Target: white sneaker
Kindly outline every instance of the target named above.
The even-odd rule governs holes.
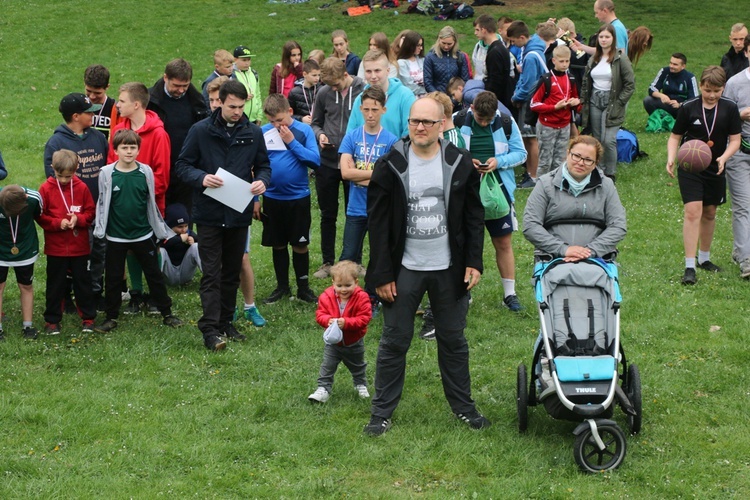
[[[330,276],[330,272],[331,264],[325,264],[321,265],[315,273],[313,273],[313,277],[317,279],[325,279],[329,277]]]
[[[318,387],[315,392],[311,394],[308,398],[312,402],[323,403],[327,402],[330,397],[330,393],[326,389],[322,387]]]
[[[365,399],[371,398],[370,397],[370,395],[366,386],[364,385],[356,385],[355,388],[356,389],[358,393],[360,398]]]
[[[741,278],[745,279],[750,278],[750,258],[748,258],[739,263],[740,270],[740,274]]]

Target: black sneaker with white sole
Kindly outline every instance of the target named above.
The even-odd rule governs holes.
[[[364,427],[363,432],[367,435],[375,437],[379,436],[383,434],[389,430],[391,426],[391,420],[380,417],[373,415],[370,420],[368,424]]]

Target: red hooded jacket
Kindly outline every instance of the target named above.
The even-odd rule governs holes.
[[[146,122],[137,132],[142,141],[136,160],[151,167],[154,175],[156,204],[163,218],[166,206],[165,198],[170,179],[170,166],[171,144],[169,136],[165,130],[162,121],[154,111],[146,110]],[[110,146],[107,162],[112,163],[118,159],[113,146],[113,139],[117,130],[131,128],[131,119],[125,117],[110,130]]]
[[[346,321],[343,330],[343,341],[336,345],[343,346],[349,346],[363,338],[367,331],[367,327],[372,315],[372,308],[369,296],[364,290],[357,286],[345,306],[343,314],[339,313],[339,306],[334,287],[330,286],[318,298],[318,307],[316,313],[316,320],[322,327],[327,328],[330,319],[343,317]]]
[[[60,257],[72,257],[90,255],[89,232],[95,216],[95,205],[89,189],[84,182],[74,175],[69,185],[59,187],[56,177],[49,177],[39,188],[39,193],[42,199],[42,212],[37,221],[44,231],[45,238],[44,253],[51,256]],[[68,207],[77,217],[77,222],[74,230],[60,228],[62,219],[68,219]]]

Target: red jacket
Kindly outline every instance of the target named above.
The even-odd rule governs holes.
[[[42,212],[37,221],[44,231],[45,237],[44,253],[51,256],[62,257],[72,257],[90,255],[89,232],[95,216],[95,205],[89,189],[84,182],[74,175],[69,185],[59,187],[55,177],[48,178],[39,188],[39,193],[42,199]],[[62,219],[68,219],[66,202],[71,211],[77,215],[77,222],[74,230],[68,229],[64,230],[60,227]],[[60,193],[60,188],[65,198],[64,203]],[[73,193],[71,198],[71,183]]]
[[[540,84],[539,87],[531,99],[530,109],[539,114],[539,122],[543,125],[552,128],[559,129],[570,126],[572,114],[571,113],[572,109],[580,112],[581,107],[580,105],[574,108],[566,107],[556,110],[555,105],[565,98],[570,99],[579,97],[576,85],[570,79],[567,73],[563,75],[559,75],[554,72],[550,72],[550,94],[544,99],[545,90],[546,91],[544,83]]]
[[[290,91],[293,89],[295,81],[303,77],[302,64],[298,64],[290,74],[285,77],[281,77],[281,64],[276,64],[273,69],[270,82],[269,94],[280,93],[288,98]]]
[[[154,111],[146,110],[146,122],[140,129],[136,131],[142,140],[139,152],[136,160],[151,167],[154,175],[156,204],[163,218],[166,206],[165,199],[166,193],[170,180],[170,166],[171,144],[169,136],[165,130],[162,121]],[[115,132],[121,129],[131,129],[131,119],[124,118],[110,129],[110,147],[108,155],[108,163],[116,162],[118,158],[112,145]]]
[[[346,321],[343,330],[343,341],[336,345],[345,346],[352,345],[365,336],[372,313],[372,308],[369,296],[361,287],[356,287],[354,292],[347,302],[343,314],[339,313],[339,306],[334,287],[330,286],[319,296],[316,320],[322,327],[327,328],[330,319],[343,317]]]

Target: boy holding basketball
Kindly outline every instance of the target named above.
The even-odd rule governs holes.
[[[697,267],[716,273],[722,270],[710,261],[710,249],[714,233],[716,208],[726,202],[726,179],[724,173],[725,162],[739,149],[741,126],[739,111],[735,103],[721,96],[727,79],[724,70],[717,66],[709,66],[702,73],[700,83],[701,96],[685,102],[679,111],[667,145],[668,155],[666,167],[668,175],[674,178],[676,160],[680,144],[696,139],[706,142],[711,151],[711,162],[707,168],[698,172],[678,168],[677,177],[684,207],[683,240],[685,255],[685,271],[681,281],[685,285],[696,284],[696,247],[699,247]]]

